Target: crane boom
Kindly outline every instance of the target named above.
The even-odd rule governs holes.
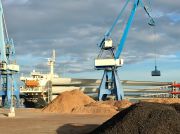
[[[137,8],[139,4],[140,2],[140,4],[144,9],[146,13],[150,19],[150,22],[148,24],[152,26],[156,25],[155,24],[154,20],[153,19],[147,10],[142,1],[143,0],[135,0],[133,7],[131,11],[130,17],[129,18],[125,29],[120,42],[118,46],[118,48],[115,54],[115,59],[119,59],[120,56],[124,46],[127,36],[133,21],[135,14]]]
[[[7,63],[7,59],[6,55],[5,51],[6,53],[5,43],[4,30],[4,26],[3,22],[4,24],[3,17],[3,10],[2,3],[0,0],[0,28],[1,26],[0,35],[0,45],[1,51],[0,49],[1,55],[1,61]]]
[[[104,37],[99,44],[99,47],[102,48],[103,44],[103,43],[111,34],[116,25],[121,17],[128,4],[130,0],[127,0],[123,7],[121,11],[118,15],[118,16],[115,20],[110,28],[104,35]]]
[[[133,7],[131,11],[130,17],[129,18],[125,29],[123,34],[119,45],[118,46],[117,50],[115,54],[115,59],[119,59],[119,57],[123,49],[127,36],[130,29],[131,25],[133,21],[133,19],[135,15],[135,13],[139,3],[139,0],[135,0]]]

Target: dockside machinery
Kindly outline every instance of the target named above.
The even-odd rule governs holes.
[[[120,56],[122,52],[126,39],[135,15],[136,11],[139,6],[143,8],[145,11],[145,12],[150,19],[149,23],[147,23],[151,26],[155,26],[155,23],[153,19],[150,15],[143,1],[144,0],[134,0],[132,9],[126,25],[123,32],[120,42],[117,46],[118,47],[113,46],[113,42],[111,38],[111,34],[115,27],[118,23],[122,15],[129,4],[131,0],[126,0],[126,1],[123,7],[118,16],[115,20],[110,28],[104,35],[104,36],[98,45],[100,48],[100,52],[96,59],[95,60],[95,69],[100,70],[104,70],[104,73],[102,78],[101,83],[99,87],[98,99],[101,100],[106,100],[107,96],[110,95],[115,95],[115,99],[117,100],[121,100],[124,99],[124,94],[123,89],[118,76],[117,69],[123,65],[123,59],[120,59]]]
[[[3,10],[2,1],[0,0],[0,82],[1,80],[0,87],[0,96],[2,96],[2,104],[3,106],[12,107],[13,103],[15,105],[17,104],[18,106],[19,102],[19,89],[16,82],[16,76],[15,76],[19,70],[19,65],[16,64],[15,57],[15,51],[14,47],[13,40],[9,38],[8,34]],[[13,98],[15,99],[12,99]]]

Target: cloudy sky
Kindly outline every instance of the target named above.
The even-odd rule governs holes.
[[[60,74],[64,77],[98,78],[101,78],[103,72],[94,70],[94,59],[98,54],[99,50],[96,44],[101,40],[105,32],[108,30],[120,11],[125,0],[2,0],[4,8],[5,15],[9,36],[14,39],[17,61],[21,67],[21,73],[27,74],[34,69],[41,71],[48,71],[48,67],[45,59],[50,57],[53,49],[56,49],[56,73]],[[143,80],[174,81],[180,81],[180,76],[178,75],[180,71],[180,7],[180,0],[175,0],[171,1],[167,0],[144,0],[148,8],[156,22],[156,27],[153,28],[147,25],[148,21],[148,18],[143,9],[139,7],[136,13],[134,21],[125,44],[121,58],[123,58],[125,62],[123,67],[119,69],[120,79]],[[132,6],[132,2],[131,2],[125,12],[112,34],[112,38],[115,45],[119,42],[121,36]],[[158,69],[161,70],[162,77],[151,77],[150,74],[153,69],[154,71],[154,64],[155,54],[157,58]]]

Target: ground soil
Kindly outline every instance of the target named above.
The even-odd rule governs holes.
[[[148,99],[140,101],[143,102],[151,102],[160,103],[167,104],[180,103],[180,99],[178,98],[155,98],[151,99]]]
[[[162,99],[145,100],[149,102],[142,102],[135,104],[133,104],[127,100],[119,101],[111,101],[113,100],[97,102],[88,96],[77,90],[62,93],[54,100],[47,106],[43,109],[16,109],[16,118],[8,118],[7,114],[10,110],[0,109],[0,133],[5,134],[36,134],[43,133],[56,134],[54,133],[63,134],[85,134],[89,133],[94,134],[180,134],[180,103],[179,99]],[[103,124],[100,126],[98,125]]]
[[[113,116],[114,115],[96,115],[70,114],[64,114],[48,113],[44,113],[40,111],[42,110],[30,109],[16,109],[16,117],[14,118],[9,118],[6,116],[9,111],[9,110],[0,109],[0,133],[3,134],[45,134],[85,134],[91,131],[97,127],[105,121]]]
[[[133,105],[126,109],[120,112],[104,123],[96,129],[89,134],[180,134],[180,104],[176,103],[177,104],[166,104],[156,103],[142,102]]]

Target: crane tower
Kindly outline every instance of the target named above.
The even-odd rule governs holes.
[[[104,100],[106,99],[108,95],[115,95],[116,100],[120,100],[124,99],[124,94],[122,86],[117,72],[118,71],[117,69],[123,65],[123,59],[120,59],[120,56],[124,46],[126,39],[134,18],[137,8],[137,7],[141,6],[145,11],[145,12],[150,19],[149,23],[147,23],[151,26],[155,26],[155,23],[153,19],[150,15],[146,7],[143,2],[143,0],[126,0],[126,1],[123,7],[118,16],[110,28],[104,35],[104,36],[101,41],[98,45],[100,48],[100,52],[98,56],[95,60],[95,69],[100,70],[104,70],[104,73],[102,78],[101,83],[99,87],[98,99],[100,100]],[[118,23],[119,20],[130,2],[130,1],[134,1],[133,4],[131,12],[126,25],[124,29],[124,31],[120,40],[120,42],[117,46],[117,47],[114,46],[111,37],[110,37],[113,30]]]
[[[0,88],[0,96],[2,96],[2,105],[5,106],[10,107],[14,104],[13,100],[16,100],[16,104],[19,104],[19,89],[16,82],[16,75],[18,71],[19,73],[19,65],[16,64],[15,57],[15,52],[13,40],[9,38],[8,34],[3,10],[2,1],[0,0],[0,81],[1,79]]]

